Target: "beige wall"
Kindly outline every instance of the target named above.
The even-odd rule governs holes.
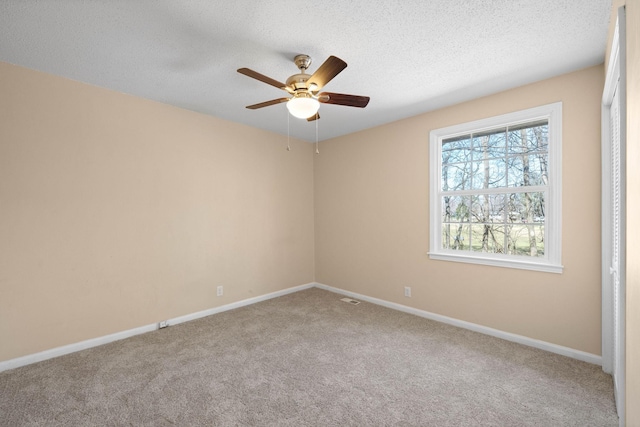
[[[321,153],[314,162],[315,174],[316,281],[332,286],[594,354],[601,354],[600,219],[600,106],[604,77],[603,66],[595,66],[587,69],[321,143]],[[563,256],[564,274],[557,274],[430,260],[427,255],[429,244],[429,187],[428,154],[429,132],[433,129],[528,108],[558,101],[563,101]],[[403,286],[412,286],[412,298],[403,297]]]
[[[285,137],[203,115],[6,64],[0,62],[0,361],[9,359],[183,315],[313,281],[313,154],[311,145],[295,140],[293,150],[287,153]],[[223,284],[225,296],[216,298],[215,287]]]

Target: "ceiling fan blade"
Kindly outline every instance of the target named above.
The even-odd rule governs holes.
[[[247,76],[268,84],[280,89],[286,90],[286,84],[282,83],[264,75],[247,68],[241,68],[236,71]]]
[[[345,68],[347,67],[347,63],[341,59],[334,56],[330,56],[315,72],[307,81],[308,85],[314,84],[317,88],[312,89],[314,92],[319,90],[331,80]]]
[[[320,117],[319,113],[316,113],[315,115],[308,118],[306,120],[310,122],[313,121],[318,120]]]
[[[318,95],[318,101],[322,103],[331,104],[363,108],[366,107],[370,99],[369,97],[363,96],[352,95],[335,93],[327,92],[323,92]]]
[[[289,98],[278,98],[280,99],[276,99],[260,103],[247,106],[246,108],[251,109],[257,109],[289,101]]]

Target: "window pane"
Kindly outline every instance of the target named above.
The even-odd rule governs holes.
[[[545,219],[545,213],[544,209],[545,203],[545,192],[532,192],[530,193],[515,193],[509,195],[507,223],[520,223],[524,224],[539,223],[544,223]]]
[[[453,240],[452,236],[456,234],[457,229],[458,225],[456,224],[442,224],[442,249],[452,249]]]
[[[474,135],[473,141],[472,152],[473,160],[479,160],[495,158],[500,158],[505,156],[505,151],[506,129],[501,129],[485,133]]]
[[[442,227],[442,249],[465,250],[469,250],[468,245],[469,234],[470,226],[467,224],[444,224]]]
[[[528,156],[529,166],[529,177],[530,185],[546,185],[548,182],[548,153],[541,153]]]
[[[471,139],[467,134],[466,136],[448,139],[442,141],[442,164],[466,162],[470,159]]]
[[[469,214],[470,196],[444,196],[442,199],[442,218],[443,222],[469,222]]]
[[[456,164],[442,165],[442,191],[466,190],[470,188],[470,163],[463,164],[460,163]]]
[[[544,152],[548,152],[548,124],[544,124],[544,125],[536,127],[530,129],[529,143],[532,151]]]
[[[507,207],[507,216],[506,214],[507,223],[523,223],[522,212],[523,207],[522,200],[519,193],[509,194],[509,199]]]
[[[506,165],[505,161],[502,157],[501,159],[494,159],[477,162],[473,162],[471,166],[473,172],[471,188],[476,189],[501,188],[506,186]]]
[[[505,208],[507,204],[508,196],[505,194],[494,194],[488,196],[489,204],[489,216],[487,222],[498,223],[505,223]]]
[[[522,255],[537,257],[544,256],[544,225],[522,224],[507,225],[507,254]]]
[[[484,195],[472,196],[471,213],[470,222],[481,223],[503,223],[504,221],[505,204],[507,200],[507,195],[503,194],[496,194],[492,195]]]
[[[510,157],[507,161],[508,165],[507,176],[508,176],[507,185],[510,187],[517,187],[522,185],[523,179],[523,171],[524,167],[521,155],[516,157]]]
[[[505,194],[493,194],[489,195],[471,196],[471,222],[494,223],[504,223],[505,202],[507,198]]]
[[[472,239],[471,250],[478,252],[493,253],[503,253],[504,250],[505,226],[501,224],[473,224],[471,231]]]
[[[523,153],[544,152],[548,152],[548,124],[545,122],[541,122],[536,124],[528,124],[523,127],[510,127],[508,134],[508,151],[511,153]]]
[[[545,152],[540,154],[522,155],[510,157],[508,161],[508,186],[513,187],[529,186],[546,185],[548,181],[548,174],[547,170],[548,162],[548,156]]]
[[[472,222],[479,223],[483,223],[488,221],[489,217],[489,200],[487,196],[482,195],[472,196],[471,213],[470,218]]]

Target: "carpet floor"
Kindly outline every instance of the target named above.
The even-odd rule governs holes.
[[[611,377],[602,372],[601,367],[364,302],[354,305],[340,301],[341,295],[314,288],[68,355],[0,373],[0,426],[12,426],[433,426],[618,426]]]

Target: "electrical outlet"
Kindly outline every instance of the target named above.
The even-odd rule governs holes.
[[[169,327],[168,326],[168,322],[166,321],[162,321],[158,323],[160,324],[158,325],[160,329],[163,328]]]
[[[404,296],[407,297],[411,297],[411,287],[405,286],[404,289]]]
[[[218,297],[223,296],[223,286],[218,286],[217,289],[217,295]]]

